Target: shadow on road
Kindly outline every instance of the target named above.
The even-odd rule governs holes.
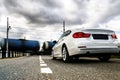
[[[102,63],[120,63],[120,59],[112,59],[108,61],[104,62],[99,60],[96,58],[83,58],[81,59],[73,59],[70,61],[66,63],[69,64],[78,64],[76,63],[83,64],[94,64],[99,63],[97,64]],[[65,63],[61,60],[63,59],[58,59],[53,61],[58,61],[62,63]]]

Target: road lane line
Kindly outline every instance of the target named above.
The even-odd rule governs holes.
[[[40,55],[39,58],[40,64],[43,63],[45,63],[42,59]]]
[[[48,67],[46,68],[41,68],[41,73],[52,73],[52,70]]]
[[[47,65],[44,61],[41,56],[39,56],[40,66],[40,71],[43,75],[43,73],[46,74],[52,74],[52,71]]]
[[[40,55],[39,57],[39,61],[42,61],[42,59]]]
[[[40,66],[47,66],[47,64],[40,64]]]
[[[44,64],[45,62],[44,61],[40,61],[40,64]]]

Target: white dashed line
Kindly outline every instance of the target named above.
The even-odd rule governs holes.
[[[44,64],[45,62],[44,61],[40,61],[40,64]]]
[[[42,59],[42,58],[43,57],[39,56],[40,65],[40,69],[41,73],[45,73],[44,74],[46,73],[49,74],[52,74],[52,71]]]
[[[49,68],[41,68],[41,73],[52,73],[51,69]]]
[[[40,64],[40,66],[47,66],[47,64]]]

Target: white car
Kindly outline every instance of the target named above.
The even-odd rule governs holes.
[[[79,59],[79,57],[85,57],[83,56],[92,57],[97,57],[100,59],[98,60],[104,61],[108,61],[111,57],[112,54],[118,54],[120,53],[118,43],[117,37],[114,31],[110,30],[98,29],[75,29],[73,30],[69,30],[65,32],[64,32],[55,45],[52,49],[52,59],[61,58],[62,58],[64,62],[68,62],[72,59]]]

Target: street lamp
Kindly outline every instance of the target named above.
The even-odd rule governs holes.
[[[8,44],[8,39],[9,31],[11,28],[11,26],[9,26],[9,18],[7,16],[7,33],[6,46],[6,57],[10,57]]]

